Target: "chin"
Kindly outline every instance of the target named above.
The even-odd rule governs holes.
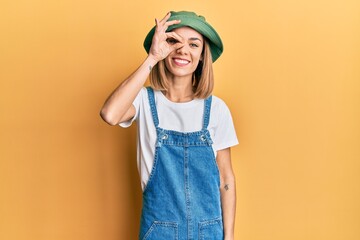
[[[185,71],[177,70],[168,70],[168,71],[172,76],[179,77],[184,77],[191,76],[191,78],[194,72]]]

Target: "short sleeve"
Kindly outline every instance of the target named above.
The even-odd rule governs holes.
[[[219,112],[217,113],[218,119],[218,120],[217,126],[214,133],[214,144],[213,146],[216,151],[220,150],[237,145],[239,143],[237,137],[230,110],[229,109],[225,103],[221,101],[221,103],[219,107]]]
[[[130,127],[134,121],[138,119],[139,112],[141,101],[142,103],[142,98],[144,97],[146,90],[146,89],[144,86],[137,95],[132,104],[135,108],[136,112],[134,116],[134,117],[127,121],[120,123],[119,122],[119,126],[123,127],[124,128]]]

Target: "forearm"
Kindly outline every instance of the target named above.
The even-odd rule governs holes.
[[[234,226],[235,222],[236,202],[236,192],[235,179],[234,175],[230,175],[223,178],[221,182],[221,190],[220,188],[221,196],[221,202],[223,215],[224,237],[225,240],[233,240],[234,238]]]
[[[125,119],[122,119],[125,114],[131,106],[132,103],[143,86],[150,73],[152,67],[158,62],[152,58],[148,56],[138,69],[134,72],[117,87],[110,95],[105,102],[101,110],[100,115],[108,124],[115,125]]]

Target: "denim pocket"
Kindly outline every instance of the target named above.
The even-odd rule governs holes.
[[[212,220],[204,221],[199,223],[199,239],[202,240],[223,240],[223,227],[222,220],[221,218],[217,218]]]
[[[173,222],[166,222],[154,221],[150,228],[149,229],[146,233],[143,239],[144,240],[177,240],[178,238],[178,227],[177,223]]]

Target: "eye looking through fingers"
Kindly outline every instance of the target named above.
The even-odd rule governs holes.
[[[177,43],[180,42],[180,41],[172,37],[168,37],[170,38],[167,38],[166,42],[167,40],[167,44],[168,43],[172,45]]]

